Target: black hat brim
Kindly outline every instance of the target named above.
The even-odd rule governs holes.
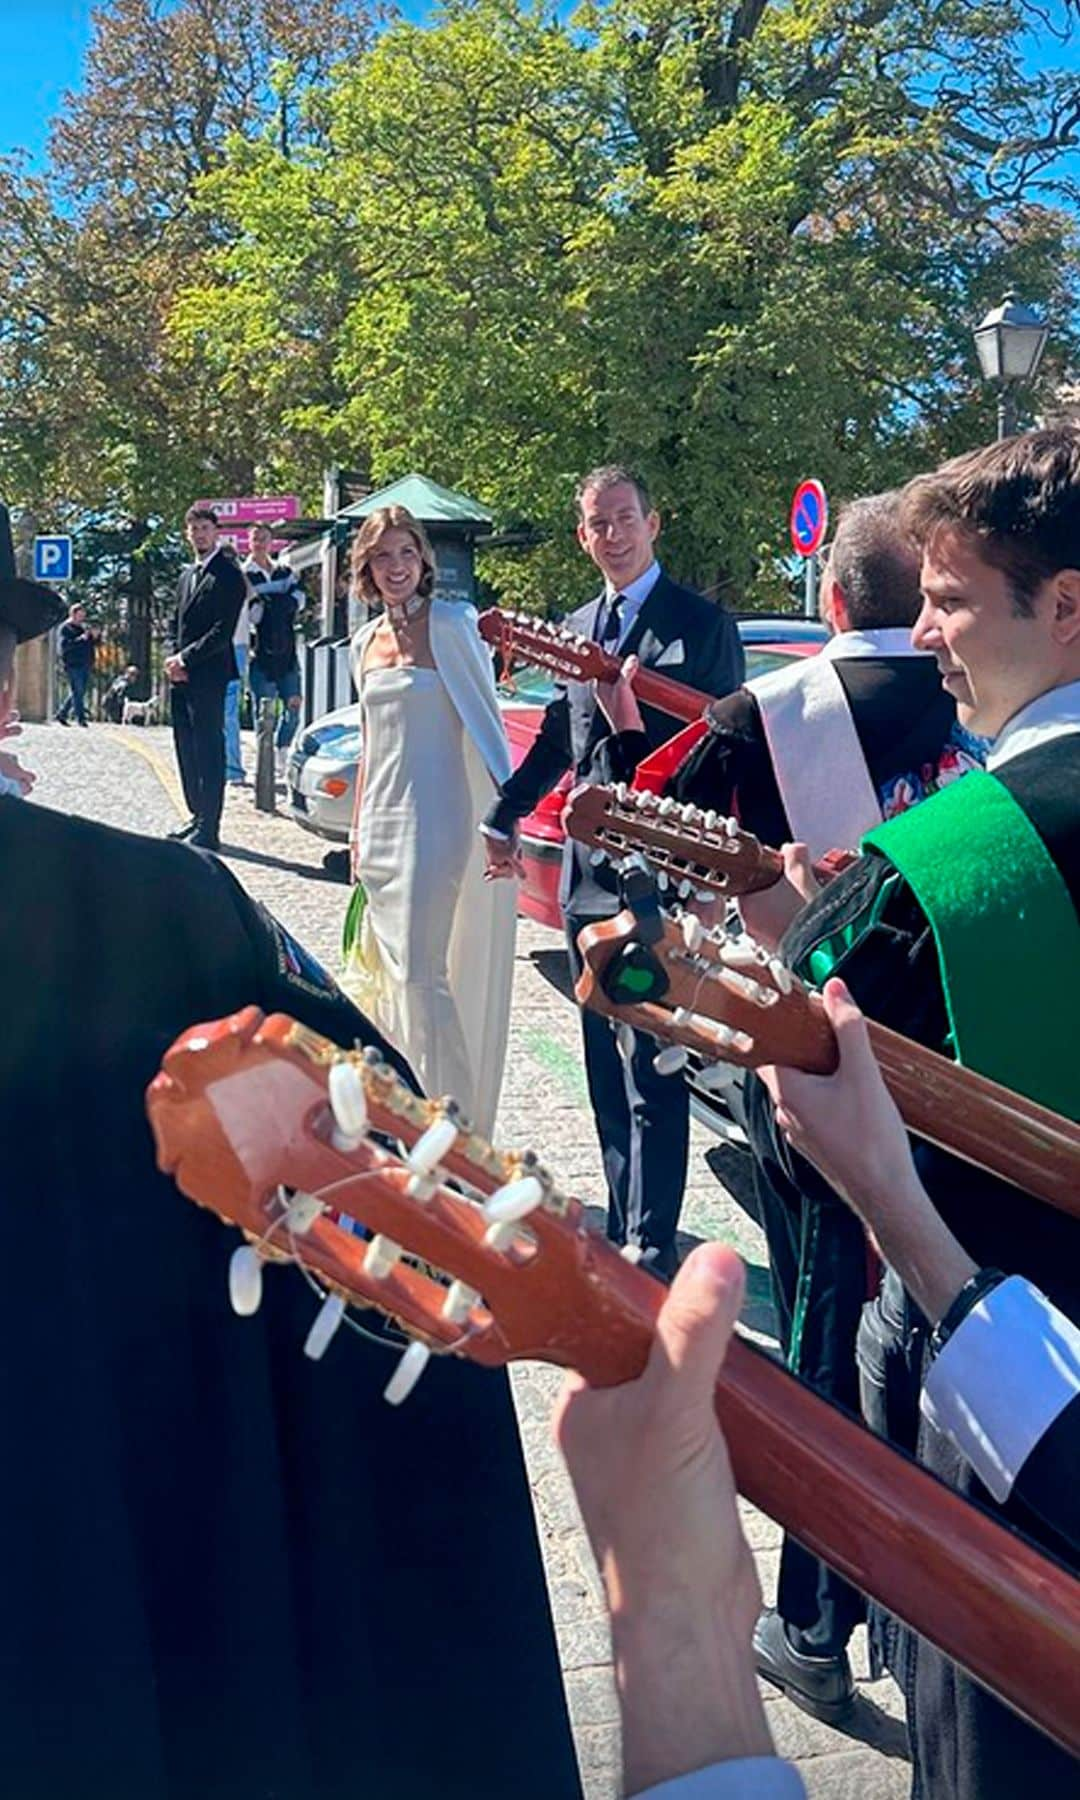
[[[23,643],[44,634],[62,621],[68,613],[67,603],[56,593],[43,585],[24,578],[8,577],[0,579],[0,622],[14,629],[17,641]]]

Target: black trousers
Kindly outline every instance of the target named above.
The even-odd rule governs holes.
[[[201,677],[172,685],[170,696],[175,747],[185,799],[202,836],[215,840],[219,832],[225,784],[224,701],[227,682],[223,673],[221,679]]]
[[[776,1130],[771,1103],[761,1083],[751,1078],[746,1087],[746,1123],[754,1153],[755,1194],[768,1245],[772,1288],[781,1350],[788,1367],[827,1398],[858,1417],[860,1410],[860,1386],[855,1346],[867,1285],[866,1243],[862,1225],[805,1159],[795,1156]],[[866,1611],[862,1594],[788,1535],[784,1535],[776,1604],[798,1650],[811,1655],[839,1655]]]
[[[646,1034],[633,1033],[633,1052],[623,1055],[610,1021],[596,1013],[581,1009],[587,1083],[601,1148],[608,1189],[607,1235],[617,1244],[632,1243],[642,1247],[644,1263],[663,1275],[672,1275],[676,1266],[675,1238],[686,1182],[689,1124],[689,1095],[681,1074],[660,1076],[652,1066],[660,1045]],[[570,965],[575,982],[583,966],[576,942],[577,932],[596,920],[566,912]]]

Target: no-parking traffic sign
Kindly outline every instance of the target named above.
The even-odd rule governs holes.
[[[801,482],[797,488],[792,503],[790,517],[791,542],[796,553],[804,557],[811,557],[818,551],[825,540],[828,526],[828,505],[824,486],[819,480],[811,478]]]

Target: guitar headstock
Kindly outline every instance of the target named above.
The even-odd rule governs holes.
[[[582,784],[571,792],[562,818],[568,836],[615,860],[636,852],[645,858],[667,903],[693,895],[727,899],[772,886],[782,874],[782,858],[739,827],[735,820],[648,792],[640,792],[619,784],[612,786]]]
[[[551,1176],[529,1152],[501,1153],[473,1131],[453,1102],[419,1098],[372,1050],[348,1052],[282,1015],[264,1016],[253,1006],[227,1019],[189,1030],[171,1047],[146,1097],[159,1163],[186,1196],[242,1229],[250,1247],[234,1256],[231,1285],[237,1311],[255,1311],[263,1262],[300,1263],[327,1294],[307,1348],[319,1355],[347,1307],[376,1308],[428,1351],[455,1352],[492,1367],[525,1357],[577,1368],[597,1386],[628,1379],[642,1369],[663,1289],[588,1227],[581,1202],[562,1193]],[[412,1367],[426,1356],[411,1347]],[[372,1235],[357,1236],[352,1220]]]
[[[500,608],[490,608],[480,613],[478,623],[481,637],[499,651],[507,669],[513,661],[532,662],[563,679],[581,682],[610,679],[618,672],[619,662],[605,653],[599,645],[555,622],[540,619],[531,615]]]
[[[773,956],[745,936],[732,937],[719,927],[707,931],[693,914],[661,915],[645,938],[635,914],[627,909],[612,919],[588,926],[577,936],[584,967],[575,989],[581,1004],[652,1035],[663,1043],[698,1052],[707,1062],[727,1062],[747,1069],[776,1062],[820,1074],[831,1074],[838,1064],[835,1040],[821,1003]],[[670,1057],[666,1068],[674,1073],[679,1061]]]

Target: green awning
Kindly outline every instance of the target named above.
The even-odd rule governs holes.
[[[482,535],[492,531],[492,515],[467,495],[444,487],[416,473],[412,473],[346,507],[339,516],[344,519],[362,519],[379,508],[393,505],[403,506],[425,525],[453,525],[464,535]]]

